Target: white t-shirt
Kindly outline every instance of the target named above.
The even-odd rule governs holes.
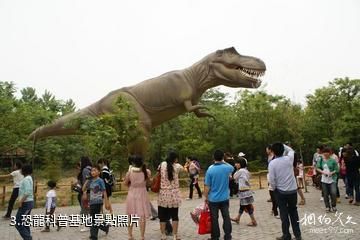
[[[328,167],[327,163],[323,163],[323,172],[326,174],[322,174],[321,181],[323,183],[329,184],[333,183],[333,180],[331,176],[327,175],[328,173],[329,175],[330,171]]]
[[[12,188],[18,188],[20,187],[20,183],[21,181],[24,177],[21,172],[21,170],[16,170],[12,172],[9,174],[13,177],[14,187]]]
[[[56,191],[53,189],[52,189],[48,191],[46,195],[46,202],[45,206],[47,210],[47,212],[51,212],[49,211],[53,208],[56,208]]]

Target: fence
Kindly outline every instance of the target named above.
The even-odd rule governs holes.
[[[58,199],[63,199],[59,203],[60,206],[64,206],[73,205],[77,202],[77,193],[72,190],[73,182],[69,184],[57,184],[57,191]],[[269,171],[265,170],[264,171],[252,172],[251,185],[253,189],[262,189],[267,187],[267,178],[266,176]],[[45,196],[47,189],[47,185],[35,181],[34,191],[34,195],[35,207],[42,206],[40,203],[45,203]],[[12,187],[4,185],[2,187],[2,191],[0,196],[1,200],[1,207],[4,207],[6,203],[6,200],[9,200],[12,191]],[[127,195],[127,188],[122,181],[115,182],[115,190],[112,195],[118,196]],[[189,178],[180,178],[179,181],[181,187],[187,187],[189,182]],[[307,179],[306,172],[312,166],[304,166],[304,179],[305,183],[307,183]],[[199,182],[204,183],[204,178],[200,176]],[[304,184],[306,188],[307,184]]]

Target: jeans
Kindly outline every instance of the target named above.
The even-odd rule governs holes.
[[[7,213],[5,215],[6,217],[10,217],[11,215],[11,213],[13,209],[14,204],[18,196],[19,190],[19,188],[13,188],[13,190],[8,204]]]
[[[322,189],[324,200],[324,201],[326,208],[330,208],[330,200],[331,198],[331,207],[336,207],[336,182],[334,182],[330,184],[324,183],[322,183]],[[329,197],[330,195],[330,198]]]
[[[354,198],[354,189],[355,191],[355,200],[356,202],[360,202],[360,175],[349,175],[347,178],[348,182],[349,192],[348,194],[350,198]]]
[[[336,197],[339,198],[340,198],[340,193],[338,185],[339,179],[339,178],[338,176],[336,183]]]
[[[218,240],[220,237],[220,232],[218,219],[219,215],[219,211],[220,209],[223,219],[223,228],[225,235],[223,239],[228,240],[232,239],[231,233],[232,231],[232,227],[230,219],[229,210],[229,200],[225,200],[227,201],[217,202],[209,202],[209,207],[210,211],[212,228],[211,231],[211,240]]]
[[[190,177],[191,183],[190,181],[189,190],[190,188],[189,197],[191,200],[193,196],[193,187],[195,186],[196,189],[199,197],[200,198],[202,197],[202,193],[198,183],[197,181],[196,184],[193,183],[198,180],[195,179],[194,177]]]
[[[346,175],[343,177],[344,185],[345,183],[346,195],[349,196],[350,195],[350,191],[348,181],[348,177]]]
[[[99,225],[100,226],[95,225],[95,216],[96,214],[100,214],[101,210],[103,204],[92,204],[94,205],[90,205],[90,214],[92,218],[92,224],[90,230],[90,239],[93,240],[97,240],[98,238],[98,230],[100,229],[105,232],[107,232],[109,227],[110,226],[105,226],[104,223]]]
[[[291,220],[291,224],[293,231],[293,232],[296,238],[301,238],[301,235],[299,223],[299,218],[297,208],[297,192],[296,192],[289,194],[280,193],[278,190],[275,190],[276,197],[280,212],[280,216],[282,224],[282,228],[283,238],[285,240],[289,240],[291,239],[291,235],[289,231],[290,223]],[[289,222],[289,218],[290,216],[290,220]]]
[[[30,228],[30,224],[32,223],[27,223],[27,225],[25,221],[22,221],[23,217],[23,215],[30,215],[31,211],[33,207],[34,203],[33,201],[28,201],[30,202],[23,202],[22,206],[18,209],[16,216],[16,223],[15,227],[21,236],[24,240],[32,240],[32,239]]]

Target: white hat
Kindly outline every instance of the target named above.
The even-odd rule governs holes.
[[[246,155],[242,152],[241,152],[237,155],[240,157],[244,157]]]

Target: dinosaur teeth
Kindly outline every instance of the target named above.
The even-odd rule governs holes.
[[[265,72],[261,71],[250,69],[238,67],[236,67],[237,71],[238,69],[242,75],[246,77],[254,78],[258,80],[257,78],[258,78],[264,75],[264,73]]]

